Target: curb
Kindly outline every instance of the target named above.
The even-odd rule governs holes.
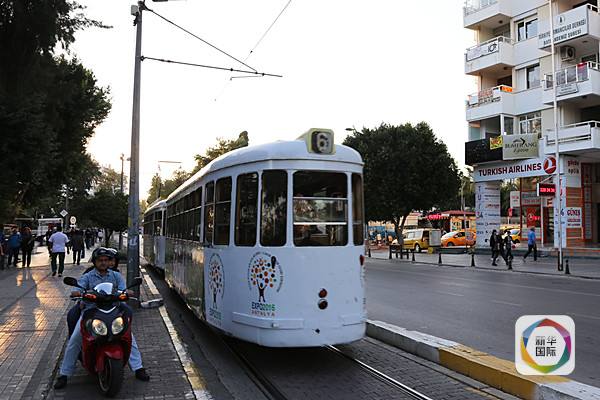
[[[492,387],[527,400],[600,400],[600,388],[588,385],[559,376],[523,376],[517,372],[512,362],[495,357],[452,341],[440,338],[419,332],[413,331],[380,321],[369,321],[367,323],[367,335],[388,344],[443,366],[454,371],[484,383]]]

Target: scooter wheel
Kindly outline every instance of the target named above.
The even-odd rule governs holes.
[[[105,360],[104,368],[102,372],[98,374],[98,379],[101,392],[108,397],[113,397],[117,395],[121,388],[123,381],[123,376],[124,368],[122,360],[113,359],[107,357]]]

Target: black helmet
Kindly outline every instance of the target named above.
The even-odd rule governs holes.
[[[100,257],[107,257],[111,259],[112,259],[116,258],[117,252],[117,251],[111,248],[109,248],[99,247],[92,252],[91,263],[95,264],[97,258]]]

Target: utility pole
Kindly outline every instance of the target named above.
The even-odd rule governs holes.
[[[139,276],[139,148],[140,126],[140,93],[141,71],[142,21],[142,14],[145,7],[143,1],[139,1],[137,5],[132,5],[131,10],[131,14],[135,16],[134,25],[136,25],[136,37],[133,98],[132,121],[131,148],[129,203],[129,213],[127,259],[127,285],[132,284],[134,278]],[[135,295],[139,300],[139,285],[134,288]]]
[[[555,138],[555,151],[556,167],[555,176],[556,194],[554,207],[557,212],[555,211],[558,221],[558,225],[555,220],[554,226],[555,232],[558,228],[558,270],[563,271],[563,243],[562,204],[561,196],[562,186],[560,176],[561,163],[560,162],[559,139],[559,127],[558,114],[557,95],[556,91],[557,87],[556,70],[556,49],[554,35],[554,14],[552,0],[548,0],[550,20],[550,31],[551,47],[552,67],[553,99]]]
[[[124,191],[124,166],[125,156],[122,152],[120,156],[121,164],[120,185],[120,190],[123,195]],[[123,246],[123,233],[121,230],[119,233],[119,242],[118,246],[119,250],[121,250]]]

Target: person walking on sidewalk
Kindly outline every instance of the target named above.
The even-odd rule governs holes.
[[[499,255],[500,251],[500,239],[498,235],[497,230],[493,230],[489,240],[490,245],[492,254],[492,266],[497,266],[497,265],[496,261]]]
[[[51,260],[52,276],[55,276],[57,272],[57,257],[58,259],[58,276],[61,277],[64,270],[64,266],[65,254],[68,241],[68,237],[62,231],[62,227],[59,225],[56,232],[49,238],[49,242],[52,246],[51,251]]]
[[[34,246],[35,239],[29,227],[24,227],[22,231],[21,238],[22,265],[24,267],[30,267],[31,261],[31,257]]]
[[[0,224],[0,270],[4,270],[5,256],[5,241],[4,228],[3,224]]]
[[[537,261],[537,244],[536,240],[535,227],[531,227],[531,228],[528,234],[528,250],[524,256],[523,259],[524,263],[525,262],[528,256],[533,252],[534,261]]]
[[[76,230],[71,237],[71,243],[73,254],[73,264],[80,265],[80,260],[85,257],[85,252],[84,254],[85,249],[83,233],[81,230]]]
[[[7,267],[10,267],[11,264],[16,267],[18,260],[18,256],[20,252],[21,242],[21,236],[16,227],[12,227],[12,232],[8,239],[8,258]]]
[[[513,244],[512,237],[509,230],[506,230],[503,237],[502,238],[502,255],[505,262],[507,266],[511,263],[514,258],[512,254],[512,246]]]

